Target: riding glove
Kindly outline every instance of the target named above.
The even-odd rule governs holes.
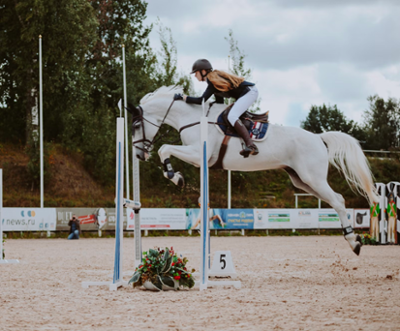
[[[183,95],[181,94],[175,94],[174,96],[174,100],[183,100]]]

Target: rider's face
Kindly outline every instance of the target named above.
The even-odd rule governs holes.
[[[196,71],[195,73],[195,77],[196,77],[198,81],[205,81],[205,77],[203,78],[200,71]],[[206,75],[207,72],[204,70],[202,70],[203,75]]]
[[[195,73],[195,77],[196,77],[198,81],[202,81],[202,79],[200,71],[196,71]]]

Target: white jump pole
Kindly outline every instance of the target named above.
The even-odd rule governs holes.
[[[119,287],[123,285],[122,280],[122,257],[123,249],[122,245],[123,237],[123,214],[124,178],[124,132],[124,126],[125,118],[117,118],[117,130],[116,137],[117,135],[116,148],[117,152],[116,163],[116,207],[115,250],[114,267],[113,284],[109,288],[115,290]]]
[[[17,260],[7,260],[3,259],[3,227],[2,229],[3,223],[3,182],[2,177],[3,179],[2,173],[2,169],[0,169],[0,264],[12,264],[19,263],[19,261]]]
[[[209,287],[220,286],[232,286],[236,288],[241,288],[241,281],[209,281],[210,257],[210,250],[209,211],[209,179],[208,172],[209,172],[207,143],[208,139],[208,122],[203,99],[203,115],[200,120],[201,136],[201,161],[200,166],[201,176],[200,180],[201,184],[200,205],[201,229],[201,253],[200,276],[200,281],[195,282],[198,284],[201,292]]]
[[[39,35],[39,88],[40,122],[40,208],[44,208],[44,173],[43,152],[43,104],[42,69],[42,37],[43,36]]]
[[[122,247],[123,239],[123,223],[124,219],[123,215],[124,191],[124,118],[121,117],[117,118],[116,147],[116,200],[115,198],[116,206],[115,241],[115,252],[114,263],[113,282],[82,282],[82,287],[87,288],[90,286],[97,286],[108,285],[110,290],[115,290],[127,283],[123,281],[122,265],[123,245]]]
[[[204,111],[204,99],[203,101],[203,115],[200,120],[201,134],[201,163],[200,167],[201,171],[201,176],[200,180],[201,184],[201,194],[200,198],[201,204],[200,208],[201,222],[201,255],[200,278],[200,291],[207,289],[208,278],[209,262],[209,250],[208,252],[209,244],[209,201],[208,192],[209,194],[208,185],[208,168],[207,147],[208,129],[206,113]]]
[[[140,215],[139,210],[135,209],[134,230],[135,259],[135,268],[141,264],[142,260],[142,249],[141,230]],[[140,203],[140,166],[139,161],[136,156],[135,148],[132,144],[132,170],[133,174],[132,178],[133,182],[133,200]]]
[[[228,170],[228,187],[227,191],[228,199],[228,209],[231,209],[231,170]],[[230,55],[228,55],[228,72],[231,72],[230,67]],[[229,98],[229,105],[231,104],[231,100]]]
[[[126,198],[130,200],[129,168],[129,156],[128,135],[128,129],[127,122],[128,124],[127,109],[127,97],[126,76],[125,54],[125,46],[126,45],[122,44],[123,66],[123,81],[124,103],[124,107],[125,129],[125,158],[126,166],[125,164],[126,170],[125,168],[126,182]]]

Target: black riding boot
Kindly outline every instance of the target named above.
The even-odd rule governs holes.
[[[244,141],[245,145],[245,147],[240,153],[240,155],[244,156],[246,158],[250,155],[257,155],[259,152],[257,147],[254,143],[250,137],[247,129],[239,119],[235,123],[234,128]]]

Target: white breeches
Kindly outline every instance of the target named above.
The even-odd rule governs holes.
[[[379,222],[378,217],[372,217],[371,220],[371,236],[375,238],[378,242],[379,240]]]
[[[393,243],[395,242],[395,237],[396,227],[395,229],[396,218],[394,217],[389,217],[388,224],[388,242]]]
[[[233,127],[235,123],[244,112],[257,100],[258,96],[258,89],[254,86],[249,86],[250,89],[251,90],[237,100],[234,105],[230,111],[228,115],[228,120]]]

